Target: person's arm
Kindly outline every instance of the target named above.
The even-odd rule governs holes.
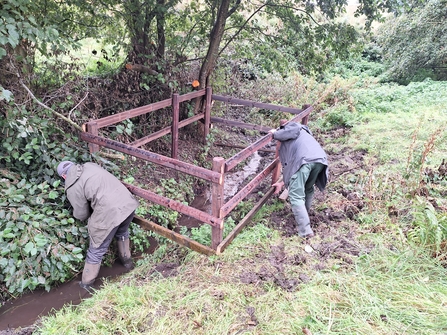
[[[73,216],[77,219],[81,221],[83,221],[87,219],[91,216],[92,210],[89,201],[88,201],[83,197],[74,197],[67,194],[67,196],[73,208]]]
[[[273,135],[273,139],[277,140],[281,142],[289,140],[298,138],[300,134],[301,127],[302,126],[298,124],[293,122],[280,127],[278,130],[274,129],[270,130],[270,133],[274,134]]]

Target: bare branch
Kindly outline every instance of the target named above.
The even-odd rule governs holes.
[[[76,106],[71,109],[68,114],[68,118],[71,119],[71,113],[86,99],[89,93],[88,91],[83,98],[76,104]]]
[[[226,48],[236,37],[243,29],[248,23],[252,18],[254,16],[259,12],[267,5],[265,4],[264,4],[255,11],[250,16],[242,25],[238,30],[238,31],[231,36],[227,42],[218,54],[220,56],[221,54]]]
[[[46,109],[51,111],[53,114],[62,119],[70,124],[75,128],[80,131],[83,131],[82,127],[73,122],[72,120],[57,112],[51,108],[47,106],[38,100],[31,91],[23,82],[21,78],[19,78],[19,81],[20,83],[35,101],[41,106]]]

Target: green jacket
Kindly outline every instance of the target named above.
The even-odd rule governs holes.
[[[73,216],[82,221],[88,219],[88,230],[92,246],[95,248],[99,247],[106,237],[110,234],[111,230],[119,225],[138,207],[139,203],[123,184],[113,175],[95,163],[86,163],[82,165],[74,165],[69,170],[65,182],[65,190],[68,198],[73,208]]]

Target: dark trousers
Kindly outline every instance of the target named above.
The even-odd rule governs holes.
[[[110,245],[114,237],[117,239],[124,237],[125,238],[129,238],[129,226],[133,219],[135,212],[132,212],[122,223],[113,229],[107,237],[98,248],[93,248],[91,242],[87,252],[86,263],[95,264],[100,264]]]

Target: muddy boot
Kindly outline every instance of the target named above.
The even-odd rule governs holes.
[[[292,209],[293,212],[297,223],[298,233],[299,236],[305,238],[309,238],[314,236],[314,234],[310,226],[310,221],[305,205],[302,205],[298,206],[293,206]]]
[[[119,258],[124,267],[130,270],[134,268],[134,266],[133,262],[131,258],[130,247],[130,241],[128,237],[121,237],[117,239],[118,253]]]
[[[98,275],[100,267],[101,264],[91,264],[86,262],[84,266],[83,272],[82,275],[82,281],[80,282],[80,286],[85,289],[89,291],[96,278]]]
[[[312,194],[310,195],[306,195],[305,202],[305,207],[307,211],[308,213],[310,209],[312,204],[313,198],[314,195]]]

